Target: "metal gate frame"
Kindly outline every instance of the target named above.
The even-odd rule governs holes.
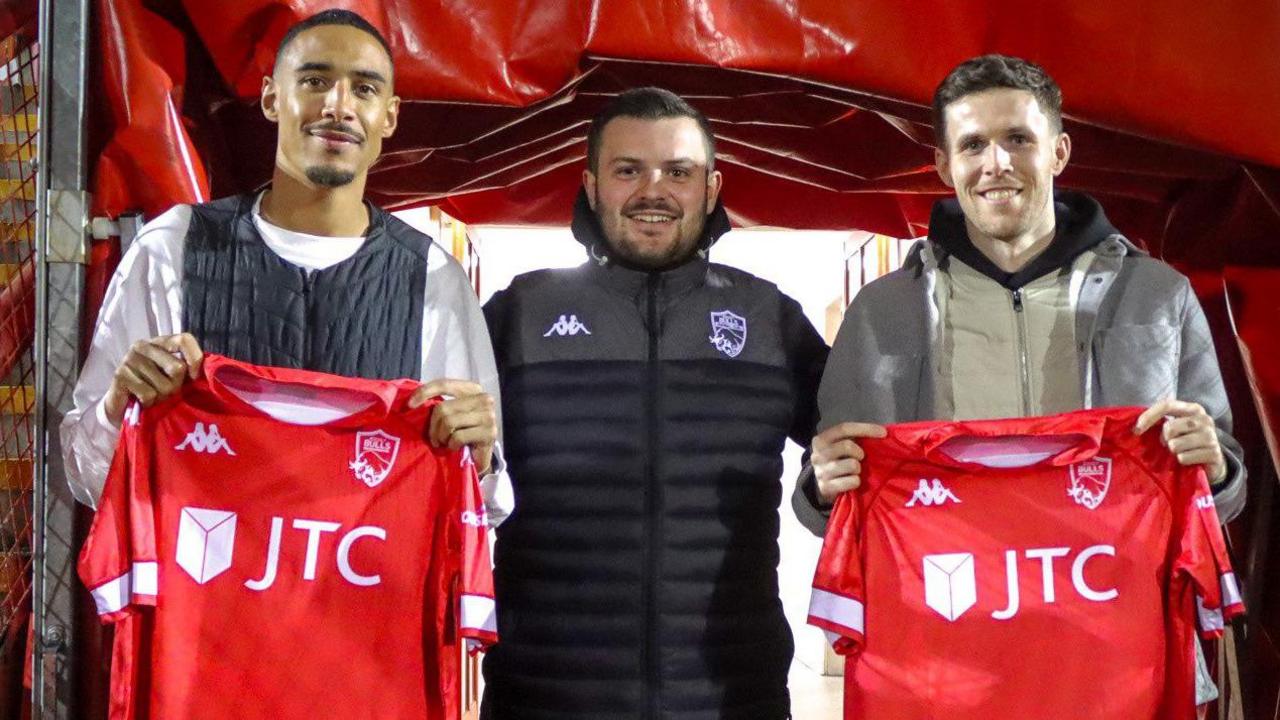
[[[81,326],[88,233],[85,110],[89,17],[88,0],[39,0],[39,128],[37,190],[35,342],[36,378],[33,617],[34,643],[32,702],[33,717],[47,720],[72,718],[71,659],[74,651],[73,620],[76,593],[74,525],[75,503],[65,478],[57,429],[70,403],[81,363]]]

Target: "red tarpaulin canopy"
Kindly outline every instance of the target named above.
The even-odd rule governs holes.
[[[934,175],[927,103],[938,80],[961,59],[990,50],[1022,55],[1042,63],[1063,85],[1076,153],[1063,185],[1095,192],[1129,232],[1156,246],[1164,242],[1171,209],[1197,191],[1216,192],[1215,199],[1262,192],[1249,170],[1280,166],[1280,62],[1272,47],[1280,32],[1280,9],[1268,1],[1226,11],[1195,0],[1127,3],[1083,2],[1033,8],[992,1],[934,3],[756,0],[748,4],[713,0],[481,3],[247,1],[185,2],[97,1],[106,106],[102,110],[104,151],[97,175],[98,204],[107,214],[140,208],[154,213],[175,202],[251,188],[269,178],[275,135],[254,104],[279,39],[290,23],[335,4],[357,10],[385,31],[394,49],[398,91],[407,101],[400,127],[370,185],[373,196],[391,208],[438,202],[468,222],[565,224],[583,158],[586,122],[607,95],[638,84],[661,84],[691,98],[713,121],[726,174],[725,202],[737,223],[815,228],[860,228],[906,237],[922,233],[931,197],[946,191]]]
[[[321,2],[306,0],[95,0],[93,147],[100,150],[92,183],[97,214],[147,211],[254,188],[270,178],[275,134],[254,103],[280,38],[290,23],[335,5],[356,10],[384,31],[394,49],[398,92],[406,101],[397,133],[369,181],[372,197],[390,208],[434,203],[469,223],[567,224],[585,155],[586,122],[608,96],[628,87],[655,83],[687,96],[710,117],[717,137],[726,206],[737,225],[864,229],[906,238],[924,233],[931,202],[947,192],[934,175],[927,105],[935,85],[953,65],[976,54],[1000,52],[1031,58],[1054,75],[1063,88],[1074,157],[1059,185],[1094,193],[1120,228],[1190,274],[1212,320],[1245,447],[1258,470],[1280,424],[1280,58],[1280,4],[1270,0],[1216,3],[1199,0],[1078,0],[1068,3],[1016,3],[999,0],[750,0],[523,0],[519,2],[376,0]]]

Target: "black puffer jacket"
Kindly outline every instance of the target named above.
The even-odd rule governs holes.
[[[786,678],[794,647],[778,596],[777,580],[781,453],[787,436],[806,445],[813,433],[815,393],[828,350],[796,303],[768,282],[699,257],[671,271],[647,273],[593,261],[575,269],[533,272],[519,277],[485,306],[503,386],[505,449],[516,497],[516,510],[497,531],[496,572],[500,644],[487,654],[484,716],[495,720],[782,719],[790,715]],[[578,239],[599,255],[600,227],[581,198],[573,228]],[[705,248],[729,227],[720,208],[708,223]]]

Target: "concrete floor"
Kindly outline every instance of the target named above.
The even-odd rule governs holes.
[[[793,662],[789,678],[789,683],[792,705],[792,713],[795,720],[842,720],[843,677],[824,677],[800,662]]]

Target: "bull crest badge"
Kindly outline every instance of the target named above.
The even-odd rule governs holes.
[[[348,464],[356,478],[370,487],[374,487],[385,480],[396,460],[400,443],[400,439],[383,431],[358,431],[355,442],[355,459]]]
[[[1076,463],[1069,467],[1070,485],[1066,493],[1077,503],[1093,511],[1101,504],[1109,489],[1112,472],[1112,462],[1109,458],[1096,457],[1090,460]]]
[[[712,333],[709,337],[709,341],[717,350],[731,358],[737,357],[744,347],[747,334],[747,324],[746,319],[730,311],[710,312],[710,318]]]

